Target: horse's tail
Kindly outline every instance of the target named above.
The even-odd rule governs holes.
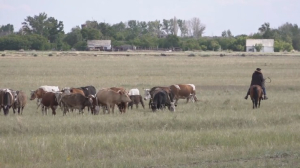
[[[254,96],[253,94],[254,99],[255,107],[257,107],[259,98],[258,88],[256,87],[253,88]]]

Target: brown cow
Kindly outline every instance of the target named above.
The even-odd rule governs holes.
[[[79,93],[83,95],[84,96],[85,96],[84,91],[80,88],[71,88],[70,91],[72,94],[77,93]]]
[[[83,112],[83,109],[87,106],[91,108],[92,108],[92,104],[93,102],[92,98],[86,97],[84,96],[80,93],[76,93],[72,94],[66,95],[61,98],[61,102],[64,107],[64,110],[63,115],[66,115],[66,112],[68,108],[74,109],[78,109],[80,111],[78,112]]]
[[[197,101],[195,85],[193,84],[178,84],[174,85],[171,85],[170,88],[174,95],[175,103],[176,106],[179,99],[187,99],[187,103],[186,101],[187,104],[190,99],[193,101]]]
[[[112,108],[112,113],[114,113],[114,109],[115,105],[117,105],[123,103],[127,104],[127,103],[131,101],[127,94],[121,94],[114,91],[110,89],[100,89],[96,95],[96,96],[98,100],[98,104],[106,107],[108,111],[109,114],[110,112],[110,108]],[[103,108],[103,113],[105,113],[105,108]]]
[[[126,91],[127,90],[121,87],[111,87],[110,89],[114,91],[120,93],[118,94],[123,94],[128,96],[129,98],[128,92]],[[123,113],[127,112],[126,111],[126,109],[128,105],[128,103],[121,102],[121,103],[116,105],[118,106],[120,112]]]
[[[47,109],[45,108],[51,108],[52,110],[52,115],[56,115],[56,111],[55,111],[58,105],[57,99],[56,98],[55,93],[51,92],[46,92],[42,97],[41,103],[42,105],[42,112],[43,116],[45,113],[47,116]]]
[[[128,103],[128,110],[130,106],[132,110],[133,106],[134,103],[136,106],[136,108],[138,108],[138,104],[141,103],[143,108],[145,108],[144,105],[143,99],[141,95],[131,95],[129,96],[131,100],[132,101]]]
[[[56,86],[50,86],[44,85],[46,86],[41,86],[36,90],[35,91],[31,90],[30,100],[35,100],[33,99],[37,98],[37,109],[39,108],[41,101],[42,98],[45,93],[50,92],[55,92],[59,91],[59,88]]]
[[[16,91],[16,96],[15,101],[12,107],[13,109],[14,114],[15,112],[15,110],[18,109],[18,114],[22,114],[24,108],[27,102],[27,98],[25,93],[22,91]]]

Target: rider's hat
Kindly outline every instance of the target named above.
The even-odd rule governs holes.
[[[261,69],[259,68],[255,69],[258,71],[261,71]]]

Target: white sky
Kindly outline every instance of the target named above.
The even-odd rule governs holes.
[[[246,34],[255,33],[264,22],[269,22],[271,27],[275,28],[287,22],[297,24],[300,28],[300,0],[105,0],[85,0],[83,1],[75,0],[0,0],[0,25],[13,24],[15,29],[18,30],[21,28],[21,24],[27,16],[33,16],[45,12],[50,18],[51,16],[64,23],[64,31],[67,33],[74,27],[83,23],[87,20],[95,20],[99,22],[104,22],[114,24],[121,22],[125,22],[129,20],[148,21],[170,19],[175,16],[179,19],[188,20],[194,17],[200,18],[201,22],[206,25],[205,36],[220,36],[222,31],[230,29],[233,35]]]

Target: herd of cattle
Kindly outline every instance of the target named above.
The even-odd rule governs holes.
[[[52,111],[52,115],[56,115],[56,110],[59,105],[64,115],[69,111],[79,110],[79,113],[82,113],[86,106],[92,114],[98,114],[101,106],[103,109],[103,113],[110,112],[114,113],[114,108],[116,104],[121,114],[125,113],[127,108],[132,108],[135,103],[137,109],[140,102],[145,109],[142,96],[140,94],[139,90],[135,88],[128,91],[121,87],[102,88],[97,92],[94,86],[89,86],[74,88],[66,88],[60,89],[56,86],[42,86],[37,89],[31,91],[30,100],[34,100],[37,99],[37,109],[41,106],[42,114],[47,114],[49,107]],[[150,89],[144,89],[144,100],[149,100],[149,107],[154,112],[159,109],[163,110],[167,107],[170,111],[174,112],[179,99],[187,99],[187,102],[192,101],[197,101],[195,85],[193,84],[176,84],[166,87],[154,87]],[[26,94],[22,91],[17,91],[8,88],[4,89],[0,89],[0,110],[3,109],[5,115],[9,114],[9,109],[12,107],[14,114],[18,108],[18,114],[22,114],[24,107],[26,106],[27,100]]]

